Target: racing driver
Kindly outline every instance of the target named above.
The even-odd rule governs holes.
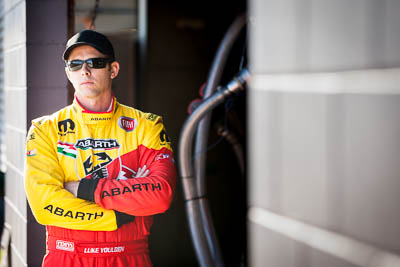
[[[91,30],[85,30],[73,36],[67,43],[63,58],[66,63],[65,73],[75,89],[75,96],[72,104],[50,115],[33,120],[27,138],[27,151],[25,177],[25,187],[29,203],[36,220],[41,224],[46,225],[47,235],[46,254],[43,260],[43,266],[91,266],[152,266],[148,249],[148,238],[154,214],[163,213],[169,208],[175,188],[175,169],[171,145],[160,116],[144,112],[118,103],[112,92],[112,81],[119,73],[119,64],[115,59],[113,46],[105,35]]]

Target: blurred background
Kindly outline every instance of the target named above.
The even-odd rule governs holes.
[[[400,2],[395,0],[248,0],[193,1],[124,0],[0,0],[0,198],[0,218],[4,223],[1,241],[1,266],[40,266],[45,250],[45,228],[35,222],[26,200],[24,189],[24,166],[25,138],[33,118],[52,113],[72,102],[73,89],[66,79],[61,56],[68,38],[81,30],[90,28],[104,33],[112,40],[121,69],[120,74],[113,84],[113,90],[119,102],[163,116],[177,158],[182,127],[193,108],[201,102],[202,92],[221,42],[230,26],[239,15],[245,14],[247,23],[238,33],[223,67],[219,84],[225,85],[241,70],[248,67],[251,77],[245,89],[213,110],[207,140],[205,169],[207,198],[223,264],[214,261],[210,266],[334,267],[371,266],[400,266],[400,121],[398,117],[400,113]],[[176,195],[171,207],[165,214],[156,215],[150,240],[151,257],[155,266],[202,266],[203,255],[199,254],[188,223],[184,190],[178,176]],[[228,130],[242,147],[242,155],[245,159],[244,175],[231,141],[221,135],[220,127]]]

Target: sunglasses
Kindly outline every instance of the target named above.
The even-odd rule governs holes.
[[[114,60],[110,58],[89,58],[91,59],[83,60],[73,60],[66,63],[67,66],[70,71],[76,71],[81,69],[84,63],[86,63],[89,68],[99,69],[104,68],[107,64],[109,62],[113,62]]]

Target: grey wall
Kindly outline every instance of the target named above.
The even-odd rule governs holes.
[[[27,95],[27,79],[26,68],[27,64],[26,53],[26,6],[25,1],[4,1],[4,13],[2,14],[4,22],[4,37],[3,41],[4,61],[5,114],[5,131],[6,161],[5,202],[5,223],[11,230],[11,261],[16,266],[27,266],[27,250],[26,246],[27,236],[27,205],[24,191],[23,180],[23,161],[25,148],[24,148],[26,133],[26,115],[27,109],[26,105]]]
[[[27,131],[33,118],[52,113],[67,103],[67,97],[66,80],[61,56],[67,37],[67,1],[57,0],[20,1],[16,0],[4,0],[3,5],[4,37],[3,42],[4,64],[5,116],[6,174],[6,184],[5,209],[6,225],[11,231],[11,260],[13,266],[41,266],[41,261],[45,251],[45,236],[44,227],[37,224],[31,213],[26,201],[23,178],[25,145],[25,140]]]
[[[400,72],[400,20],[398,14],[400,10],[400,2],[364,0],[355,1],[303,0],[268,1],[254,0],[249,2],[252,21],[250,28],[250,58],[253,77],[249,95],[249,207],[249,265],[254,266],[383,266],[398,266],[400,250],[400,219],[398,207],[400,200],[400,149],[400,123],[398,116],[400,109],[400,88],[398,79]]]

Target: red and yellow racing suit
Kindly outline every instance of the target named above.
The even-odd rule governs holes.
[[[152,215],[166,211],[170,205],[175,187],[175,169],[171,145],[160,116],[149,113],[145,113],[118,103],[114,97],[111,112],[97,113],[85,111],[76,99],[73,104],[51,115],[34,120],[28,134],[25,179],[25,187],[29,203],[36,220],[40,223],[46,225],[47,235],[47,252],[42,266],[151,266],[147,240],[152,222]],[[77,197],[64,188],[64,183],[80,180]],[[148,177],[135,177],[139,167],[149,169]]]

